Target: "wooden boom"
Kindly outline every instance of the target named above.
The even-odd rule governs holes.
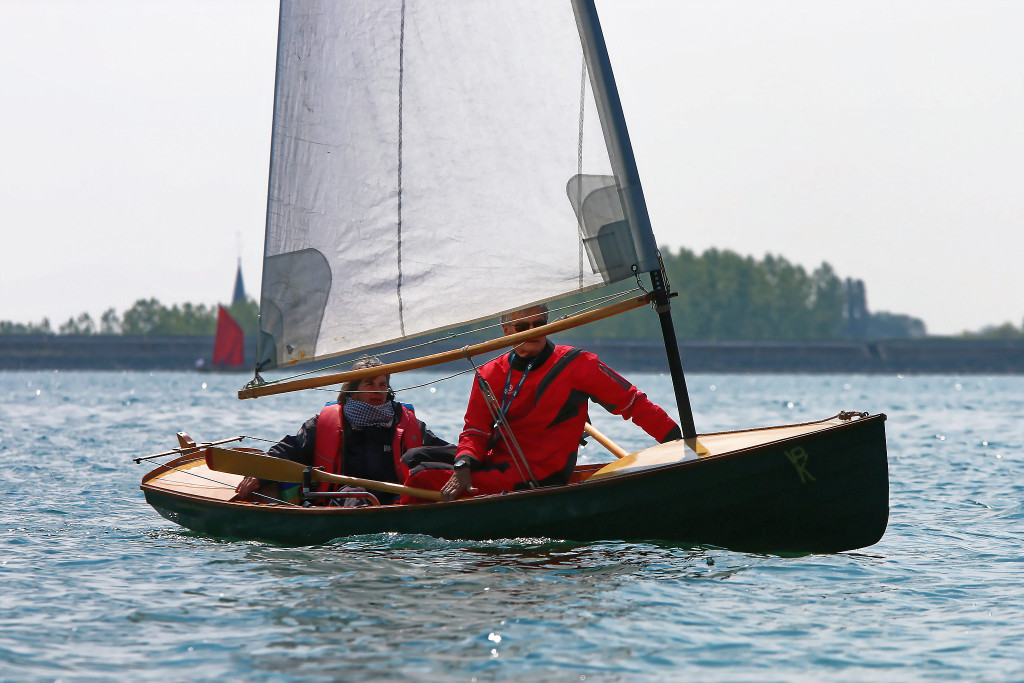
[[[651,294],[632,298],[579,314],[519,333],[459,349],[359,370],[354,370],[246,387],[237,392],[240,400],[332,385],[365,378],[414,370],[454,361],[467,356],[473,356],[503,348],[514,346],[529,339],[569,329],[641,307],[651,301]]]

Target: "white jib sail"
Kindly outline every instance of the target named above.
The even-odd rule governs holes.
[[[571,4],[553,0],[282,0],[261,308],[260,363],[269,368],[325,357],[439,330],[629,277],[636,258],[594,101]]]

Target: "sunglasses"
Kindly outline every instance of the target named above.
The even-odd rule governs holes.
[[[537,328],[543,325],[547,324],[547,318],[531,322],[527,321],[521,321],[514,324],[513,329],[518,333],[524,332],[532,328]]]

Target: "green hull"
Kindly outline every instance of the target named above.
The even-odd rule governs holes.
[[[167,490],[146,483],[165,468],[152,472],[142,481],[146,499],[161,515],[182,526],[210,536],[261,540],[290,545],[320,544],[340,537],[391,532],[459,539],[551,538],[578,541],[609,540],[651,540],[723,547],[741,551],[783,553],[830,553],[873,545],[883,536],[888,520],[888,470],[883,415],[876,415],[802,436],[592,482],[442,503],[371,508],[309,508],[233,503]]]

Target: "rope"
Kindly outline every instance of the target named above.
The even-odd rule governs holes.
[[[466,359],[472,366],[486,404],[491,414],[496,431],[505,441],[513,457],[513,463],[516,467],[520,477],[526,482],[527,478],[532,488],[538,488],[539,486],[517,441],[498,400],[494,395],[489,385],[479,372],[470,355],[466,353]]]
[[[403,139],[404,101],[404,77],[406,26],[406,4],[403,0],[401,7],[401,14],[399,48],[399,67],[397,115],[398,119],[397,172],[397,224],[396,228],[397,274],[396,294],[398,305],[398,318],[401,334],[405,336],[404,313],[404,304],[402,294],[403,273],[402,264],[403,228],[403,198],[404,194],[403,181]]]
[[[587,70],[585,57],[584,57],[581,71],[579,116],[577,150],[577,213],[579,236],[579,265],[578,288],[583,289],[584,273],[584,257],[585,253],[583,237],[584,233],[584,227],[582,197],[582,175],[583,151],[586,80]]]

